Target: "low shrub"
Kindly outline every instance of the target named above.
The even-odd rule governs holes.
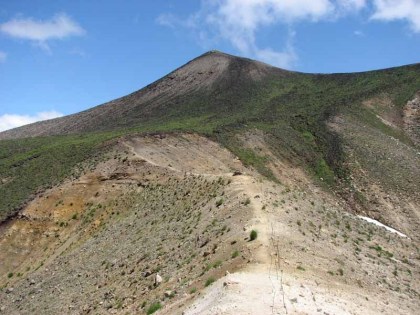
[[[154,313],[160,309],[162,308],[162,306],[160,302],[156,302],[152,304],[147,310],[147,314],[149,315]]]
[[[257,239],[258,233],[256,230],[252,230],[250,233],[250,241],[255,241],[253,240]]]
[[[205,287],[207,287],[211,285],[211,284],[215,282],[215,279],[212,277],[211,277],[207,279],[205,283]]]

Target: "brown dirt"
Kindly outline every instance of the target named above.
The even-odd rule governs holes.
[[[263,178],[253,170],[245,168],[232,154],[210,140],[196,135],[164,136],[127,139],[110,154],[108,159],[91,172],[74,181],[55,188],[36,199],[25,209],[23,217],[9,223],[1,236],[2,269],[0,303],[5,314],[142,314],[155,301],[160,301],[164,307],[158,314],[293,314],[415,314],[419,307],[420,277],[418,242],[412,238],[402,238],[345,212],[345,203],[316,185],[302,172],[275,158],[264,141],[264,133],[252,132],[242,138],[270,157],[270,166],[282,184],[276,184]],[[159,286],[153,286],[153,276],[157,272],[166,280]],[[206,289],[203,284],[209,277],[221,278]],[[258,230],[258,239],[249,243],[249,234],[252,229]],[[46,237],[50,230],[60,235]],[[242,175],[232,176],[235,169],[241,171]],[[61,221],[68,225],[55,230]],[[151,270],[152,276],[143,276],[146,270]],[[4,275],[9,272],[15,272],[11,279]],[[164,297],[169,289],[173,297]],[[231,257],[236,250],[239,256]],[[79,218],[73,220],[74,212]]]
[[[262,132],[246,134],[243,139],[247,144],[271,159],[273,171],[284,185],[273,184],[258,177],[246,177],[241,179],[244,189],[251,198],[254,214],[246,228],[248,232],[252,229],[258,230],[258,241],[249,245],[253,257],[248,265],[242,271],[228,275],[206,290],[204,295],[188,306],[185,314],[317,314],[390,314],[401,313],[414,314],[419,305],[418,300],[418,286],[411,277],[419,278],[418,268],[410,269],[403,280],[401,273],[394,271],[406,268],[401,262],[402,257],[410,256],[410,251],[403,250],[396,254],[401,248],[397,243],[413,248],[417,246],[415,242],[392,235],[384,230],[360,221],[357,217],[346,213],[339,201],[314,185],[304,174],[277,161],[264,143]],[[372,248],[378,244],[388,248],[396,259],[387,261],[379,258]],[[410,288],[401,295],[401,284],[410,281]],[[389,272],[397,274],[390,285]],[[362,240],[361,235],[374,235]],[[276,170],[276,165],[282,167]]]

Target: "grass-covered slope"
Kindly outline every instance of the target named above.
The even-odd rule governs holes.
[[[108,134],[89,134],[85,135],[44,137],[36,138],[29,138],[14,140],[4,140],[0,142],[0,221],[10,215],[15,214],[23,204],[26,201],[38,192],[50,187],[65,178],[73,175],[77,175],[76,165],[95,155],[95,151],[103,146],[106,140],[112,136]]]
[[[265,175],[274,177],[266,165],[266,159],[251,149],[245,149],[236,136],[248,130],[256,128],[264,131],[272,150],[279,156],[317,176],[330,185],[338,178],[345,179],[349,172],[344,154],[342,136],[328,128],[326,122],[333,117],[343,114],[371,127],[381,133],[395,137],[410,147],[415,146],[403,131],[390,128],[379,119],[373,110],[362,105],[364,101],[384,95],[395,105],[397,114],[402,115],[403,107],[420,89],[420,64],[384,70],[363,73],[322,75],[289,72],[253,61],[216,52],[211,52],[197,58],[158,81],[133,94],[81,113],[0,133],[0,157],[0,220],[14,213],[32,194],[69,176],[76,165],[94,154],[105,142],[123,135],[138,132],[165,132],[188,131],[205,134],[218,140],[242,159],[244,163],[252,165]],[[40,136],[35,138],[25,138],[34,135]]]

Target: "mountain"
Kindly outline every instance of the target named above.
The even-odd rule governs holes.
[[[360,73],[338,74],[309,74],[287,71],[256,61],[211,51],[191,61],[157,81],[132,94],[79,113],[33,124],[0,133],[0,270],[0,304],[9,314],[124,313],[151,313],[162,307],[161,313],[211,314],[266,313],[274,311],[281,313],[416,313],[419,299],[420,157],[420,64]],[[257,231],[257,240],[250,240],[251,230]]]
[[[196,119],[202,118],[203,115],[214,115],[234,111],[239,111],[243,97],[248,96],[246,90],[231,99],[232,89],[243,89],[251,85],[258,85],[260,81],[269,76],[285,77],[292,74],[262,63],[217,52],[209,52],[193,60],[159,80],[132,94],[77,114],[51,120],[36,123],[23,127],[1,133],[0,139],[8,139],[38,136],[46,136],[79,133],[133,127],[143,124],[148,124],[152,121],[159,120],[172,120],[178,117]],[[203,97],[211,97],[211,102],[203,102]]]

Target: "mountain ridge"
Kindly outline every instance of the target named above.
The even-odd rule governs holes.
[[[420,65],[362,73],[322,75],[289,72],[250,60],[214,52],[195,59],[139,91],[75,115],[19,128],[2,134],[11,138],[0,142],[0,314],[153,314],[225,315],[240,314],[379,314],[417,314],[420,307],[420,188]]]
[[[214,80],[213,74],[219,74],[227,69],[218,69],[217,66],[227,67],[229,61],[235,59],[254,64],[263,67],[268,67],[275,68],[268,65],[256,62],[249,59],[237,57],[220,52],[210,51],[195,58],[159,79],[134,92],[127,95],[93,107],[78,113],[73,114],[49,120],[38,122],[32,124],[6,131],[0,133],[0,139],[8,139],[48,135],[55,135],[80,132],[85,131],[93,131],[91,130],[81,130],[77,128],[77,120],[93,118],[92,115],[97,116],[118,113],[118,109],[114,106],[124,107],[123,112],[129,110],[129,107],[134,105],[128,103],[134,98],[146,98],[139,101],[141,105],[146,104],[151,96],[147,94],[152,94],[156,88],[174,79],[174,76],[183,76],[182,79],[193,74],[192,72],[200,74],[204,71],[210,72],[210,76],[206,77],[206,81],[210,81]],[[200,64],[197,70],[196,64]],[[215,57],[219,60],[214,61]],[[41,131],[40,129],[46,129]]]
[[[0,140],[39,136],[45,136],[89,132],[97,130],[103,131],[124,128],[131,124],[144,123],[150,113],[150,102],[159,102],[163,100],[155,100],[154,92],[161,87],[178,76],[182,76],[184,82],[175,86],[171,85],[166,87],[170,89],[176,89],[177,93],[190,94],[196,90],[209,85],[216,80],[215,74],[219,76],[223,74],[231,62],[236,61],[244,64],[241,75],[245,75],[245,79],[258,80],[269,75],[281,77],[291,75],[313,77],[331,77],[340,76],[344,77],[398,71],[411,68],[420,68],[420,64],[414,64],[384,69],[350,73],[332,73],[328,74],[295,72],[282,69],[257,61],[247,58],[239,57],[216,51],[209,51],[195,58],[159,79],[132,93],[93,107],[80,112],[49,120],[42,121],[0,132]],[[146,117],[140,117],[128,124],[124,121],[116,126],[109,126],[113,125],[106,116],[113,116],[112,120],[119,119],[124,120],[124,116],[132,113],[133,107],[137,107],[139,113]],[[210,71],[210,75],[200,79],[196,82],[187,80],[187,78]],[[164,86],[162,91],[157,91],[161,99],[163,94],[168,93]],[[156,115],[161,117],[166,116],[166,111]],[[193,89],[186,89],[185,85],[192,85]],[[212,59],[217,59],[220,61],[211,63]]]
[[[413,101],[420,85],[420,64],[397,68],[362,73],[321,75],[290,72],[244,58],[235,57],[224,53],[210,52],[196,58],[142,89],[121,98],[79,113],[48,121],[41,122],[0,133],[0,170],[1,178],[0,193],[5,196],[0,202],[0,219],[20,211],[23,203],[28,201],[40,191],[62,180],[74,172],[74,168],[109,142],[129,134],[188,132],[202,134],[220,143],[234,153],[247,165],[251,165],[268,178],[275,179],[266,159],[251,148],[245,149],[237,136],[254,129],[264,132],[269,143],[277,156],[305,169],[330,187],[340,186],[339,190],[349,196],[355,209],[365,208],[364,201],[355,195],[355,190],[341,187],[347,185],[350,165],[347,160],[349,155],[346,137],[354,131],[347,125],[345,133],[342,126],[333,121],[351,121],[350,126],[368,126],[372,134],[358,134],[363,138],[379,133],[372,145],[382,144],[388,136],[411,148],[416,148],[420,136],[417,101]],[[406,153],[410,167],[400,168],[411,182],[404,182],[395,165],[389,168],[390,172],[385,182],[392,188],[416,196],[415,176],[417,172],[413,162],[416,158],[409,149]],[[368,167],[376,173],[380,172],[376,163]],[[50,165],[50,169],[40,172],[46,165]],[[362,161],[368,153],[363,153],[360,157]],[[372,159],[382,159],[375,153]],[[357,144],[352,142],[350,148],[355,148]],[[372,161],[365,159],[366,166]]]

